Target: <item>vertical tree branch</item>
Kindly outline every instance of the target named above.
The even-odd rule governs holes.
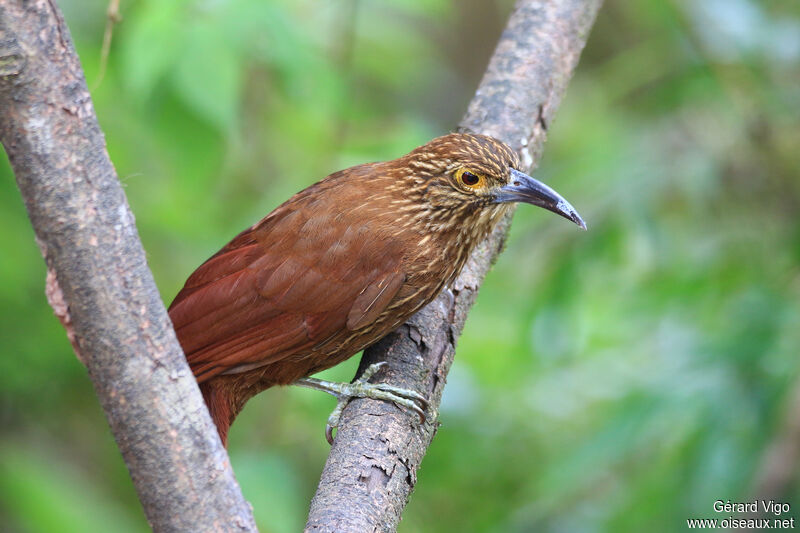
[[[416,471],[435,433],[439,406],[446,377],[453,360],[455,343],[483,279],[503,245],[510,222],[509,216],[475,252],[454,285],[395,332],[365,352],[359,371],[378,361],[388,361],[388,370],[379,374],[383,381],[425,393],[431,400],[428,421],[420,427],[409,416],[386,402],[363,399],[353,400],[344,411],[340,426],[310,509],[306,530],[328,532],[395,531],[416,480]],[[525,166],[531,168],[538,162],[546,134],[586,40],[602,0],[518,0],[481,83],[459,128],[497,137],[519,151]]]
[[[179,345],[147,265],[134,220],[108,155],[81,68],[66,25],[52,0],[4,0],[0,7],[0,139],[9,157],[48,268],[48,296],[87,369],[135,485],[150,525],[157,531],[256,531],[251,509],[241,494],[228,460]]]

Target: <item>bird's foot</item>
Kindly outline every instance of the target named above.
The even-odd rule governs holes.
[[[428,403],[426,398],[415,391],[381,383],[377,384],[368,383],[369,379],[386,363],[382,362],[370,365],[358,379],[351,383],[332,382],[308,377],[297,380],[293,384],[326,392],[337,398],[338,404],[329,417],[326,426],[326,438],[329,444],[333,444],[333,429],[338,427],[340,417],[346,405],[354,398],[369,398],[393,402],[400,408],[404,408],[417,414],[421,424],[425,422]]]

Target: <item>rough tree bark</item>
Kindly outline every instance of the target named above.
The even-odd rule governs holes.
[[[366,351],[360,365],[359,374],[373,362],[388,361],[387,370],[378,374],[383,381],[422,392],[431,400],[428,419],[424,425],[415,424],[411,416],[384,402],[362,399],[352,401],[344,411],[336,437],[311,506],[306,531],[340,532],[395,531],[416,480],[416,471],[436,431],[439,405],[446,377],[454,357],[454,346],[482,281],[502,247],[511,221],[510,215],[491,236],[478,248],[453,286],[396,331]],[[518,0],[482,81],[460,125],[462,130],[488,134],[503,140],[520,152],[525,166],[531,168],[538,162],[548,127],[554,117],[602,0]]]
[[[152,528],[157,531],[257,531],[249,505],[244,499],[194,379],[178,343],[148,266],[132,215],[107,152],[82,71],[67,28],[53,0],[0,0],[0,139],[7,152],[48,269],[48,298],[66,329],[76,352],[87,368]]]

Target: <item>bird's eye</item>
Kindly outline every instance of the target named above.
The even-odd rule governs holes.
[[[483,175],[472,172],[464,168],[460,168],[456,173],[455,177],[459,184],[465,186],[470,189],[477,189],[483,186],[485,179]]]
[[[481,179],[474,174],[466,170],[462,175],[461,179],[464,184],[471,186],[477,185]]]

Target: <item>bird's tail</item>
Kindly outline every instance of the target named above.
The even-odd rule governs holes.
[[[200,389],[213,421],[217,428],[223,446],[227,447],[227,439],[229,428],[240,411],[242,407],[237,407],[235,403],[228,387],[222,386],[214,380],[200,383]]]

